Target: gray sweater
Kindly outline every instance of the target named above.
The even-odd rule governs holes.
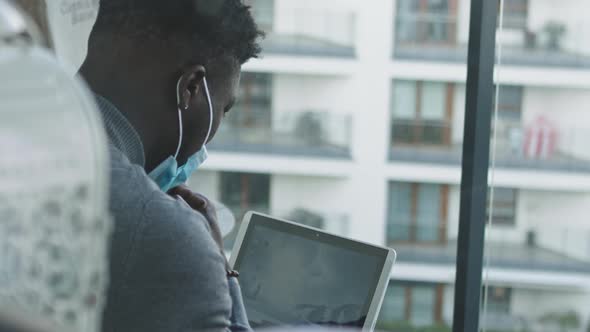
[[[182,202],[175,200],[160,190],[144,171],[144,157],[142,144],[138,135],[130,124],[114,106],[102,97],[96,98],[103,117],[110,142],[111,171],[110,208],[115,224],[110,253],[110,279],[102,331],[107,332],[245,331],[250,330],[243,306],[240,289],[236,279],[227,279],[223,259],[211,235],[205,218]]]

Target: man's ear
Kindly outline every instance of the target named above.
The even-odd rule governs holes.
[[[184,71],[178,83],[177,89],[178,107],[183,110],[188,108],[191,104],[191,100],[197,96],[200,90],[203,83],[203,79],[206,73],[204,66],[200,65],[196,65],[188,68]]]

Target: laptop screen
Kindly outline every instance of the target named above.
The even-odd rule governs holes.
[[[234,266],[240,273],[240,282],[247,312],[252,326],[261,327],[284,325],[306,325],[311,324],[335,326],[363,327],[388,253],[387,250],[320,232],[316,230],[280,221],[254,214],[247,231]]]

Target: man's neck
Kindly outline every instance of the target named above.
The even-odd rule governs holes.
[[[153,87],[142,85],[140,77],[135,81],[130,81],[128,77],[135,77],[131,74],[125,74],[125,71],[117,70],[113,67],[103,70],[107,66],[92,66],[85,62],[80,70],[80,74],[86,81],[93,92],[103,97],[113,104],[129,122],[137,132],[143,144],[145,159],[145,169],[149,172],[172,153],[176,146],[162,147],[162,141],[173,141],[178,138],[166,138],[162,136],[164,132],[162,128],[167,125],[161,111],[165,106],[156,104],[152,99],[145,97],[157,95],[159,91]]]

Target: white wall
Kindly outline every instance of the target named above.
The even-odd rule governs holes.
[[[279,175],[274,175],[271,184],[271,200],[270,204],[271,210],[276,213],[283,213],[299,207],[326,213],[339,213],[350,214],[352,206],[343,204],[345,202],[349,202],[353,199],[349,181],[341,179],[330,179],[318,177]]]

